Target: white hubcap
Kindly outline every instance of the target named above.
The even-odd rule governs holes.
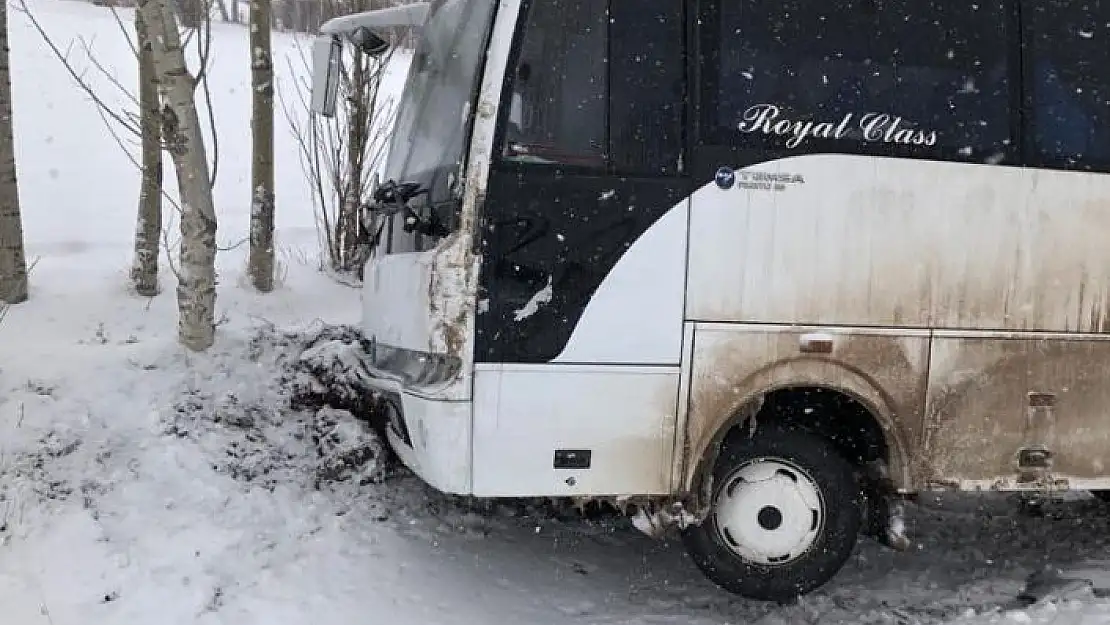
[[[775,459],[758,459],[741,467],[727,478],[717,496],[714,509],[717,530],[723,543],[746,561],[764,565],[783,565],[803,555],[816,541],[824,523],[824,505],[818,487],[804,471],[790,463]]]

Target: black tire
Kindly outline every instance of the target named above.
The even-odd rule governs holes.
[[[754,436],[738,435],[723,447],[713,471],[713,491],[710,514],[701,525],[687,527],[683,532],[683,540],[687,551],[698,568],[712,581],[727,591],[754,600],[788,602],[825,584],[842,568],[854,549],[862,521],[861,493],[852,467],[827,440],[803,430],[761,425]],[[780,564],[744,557],[729,545],[741,545],[727,527],[722,531],[719,521],[723,518],[735,528],[748,533],[750,544],[765,546],[775,542],[761,539],[782,535],[795,550],[792,558]],[[811,527],[804,528],[806,508],[793,507],[790,520],[775,506],[765,505],[759,510],[743,505],[781,494],[785,478],[800,486],[783,501],[794,506],[798,501],[811,508],[815,500],[824,507],[814,513]],[[762,480],[742,481],[736,473],[746,467],[751,471],[759,461],[766,471],[774,468],[764,460],[791,466],[774,472],[775,484]],[[789,533],[804,531],[806,536],[795,543]],[[736,498],[730,503],[720,498],[722,494]],[[725,516],[719,516],[722,504],[726,505]],[[785,519],[795,526],[783,528]],[[784,534],[772,534],[781,528]],[[743,484],[747,489],[736,491]]]
[[[1095,490],[1090,492],[1094,497],[1105,503],[1110,503],[1110,491],[1106,490]]]

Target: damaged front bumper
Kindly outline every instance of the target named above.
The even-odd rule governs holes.
[[[455,399],[450,392],[458,379],[459,363],[450,358],[368,342],[358,355],[363,381],[375,394],[376,414],[371,417],[384,432],[391,447],[403,464],[433,488],[446,494],[467,495],[472,494],[472,415],[472,402],[468,399]]]

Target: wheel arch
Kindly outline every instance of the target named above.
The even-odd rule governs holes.
[[[841,398],[861,408],[881,439],[884,458],[895,486],[907,489],[913,482],[906,435],[899,425],[895,403],[889,394],[861,371],[844,363],[818,359],[798,358],[774,363],[735,383],[732,387],[732,400],[714,414],[691,414],[691,419],[700,419],[711,425],[699,429],[709,435],[687,442],[683,488],[692,498],[692,510],[699,517],[708,502],[713,485],[709,479],[723,443],[743,426],[758,428],[766,409],[791,394],[822,393]],[[695,395],[691,405],[699,405]]]

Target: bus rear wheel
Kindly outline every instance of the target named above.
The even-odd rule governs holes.
[[[713,470],[714,488],[709,515],[700,525],[687,527],[683,532],[684,546],[699,569],[712,581],[729,592],[755,600],[788,602],[825,584],[842,568],[855,546],[862,519],[861,493],[852,467],[827,440],[803,430],[765,425],[752,437],[738,435],[724,445]]]

